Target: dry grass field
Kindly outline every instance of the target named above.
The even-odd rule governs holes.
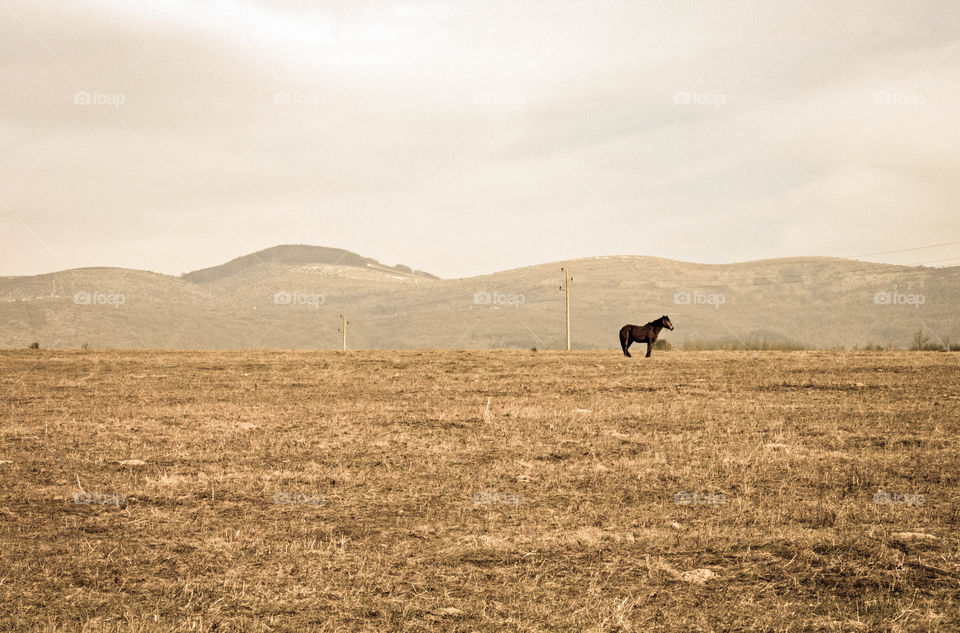
[[[953,631],[960,629],[960,354],[901,352],[668,352],[625,360],[618,352],[102,352],[23,350],[0,352],[0,630],[32,631]]]

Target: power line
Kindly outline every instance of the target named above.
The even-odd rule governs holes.
[[[898,253],[907,252],[954,245],[960,244],[960,241],[958,241],[945,243],[902,249],[893,250],[869,253],[857,255],[847,256],[847,259],[854,258],[871,256]]]
[[[912,265],[921,265],[926,264],[960,260],[960,257],[953,257],[955,258],[950,258],[934,260],[928,260],[914,264]]]

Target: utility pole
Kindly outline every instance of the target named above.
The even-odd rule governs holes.
[[[348,322],[345,316],[341,314],[340,317],[342,322],[342,326],[339,330],[342,334],[342,350],[345,351],[347,350],[347,328]]]
[[[564,267],[560,269],[565,273],[565,284],[559,288],[565,293],[566,330],[566,350],[571,351],[570,321],[570,284],[573,279],[570,275],[570,271]]]

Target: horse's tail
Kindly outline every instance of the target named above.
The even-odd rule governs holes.
[[[619,333],[619,337],[621,346],[625,352],[629,341],[629,325],[622,327]]]

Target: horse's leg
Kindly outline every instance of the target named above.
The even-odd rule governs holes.
[[[647,346],[646,357],[650,357],[653,346],[653,342],[647,341]]]
[[[628,350],[629,347],[632,341],[632,339],[629,334],[625,332],[621,332],[620,339],[621,345],[623,352],[626,357],[632,357]]]

